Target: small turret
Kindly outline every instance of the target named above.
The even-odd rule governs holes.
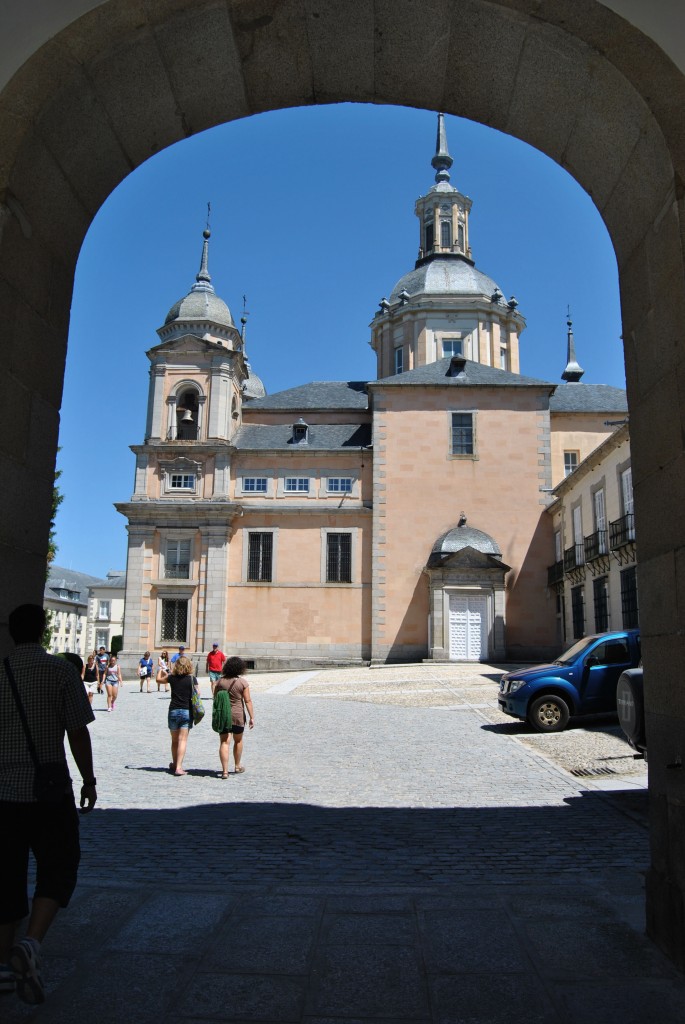
[[[579,382],[584,373],[584,371],[578,363],[576,359],[574,339],[569,310],[567,324],[567,364],[565,369],[561,376],[564,381],[569,382]]]

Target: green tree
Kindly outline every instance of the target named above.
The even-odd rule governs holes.
[[[56,520],[57,512],[64,498],[57,484],[62,472],[61,470],[56,470],[52,495],[51,517],[48,548],[46,563],[46,581],[49,576],[51,566],[54,561],[58,549],[56,542]],[[42,640],[43,647],[47,650],[51,648],[52,634],[52,614],[51,610],[46,610],[46,628]]]

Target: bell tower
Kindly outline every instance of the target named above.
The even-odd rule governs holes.
[[[519,373],[519,337],[526,324],[515,298],[506,299],[497,284],[474,265],[468,224],[473,201],[449,182],[453,160],[448,149],[444,115],[438,112],[436,147],[431,163],[435,171],[435,184],[416,200],[414,210],[419,222],[419,250],[414,269],[400,278],[388,298],[383,298],[371,324],[371,346],[377,355],[377,375],[380,379],[413,370],[424,365],[455,356],[514,373]]]

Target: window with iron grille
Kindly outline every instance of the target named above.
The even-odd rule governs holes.
[[[451,453],[454,455],[474,455],[474,434],[473,413],[452,413],[452,432]]]
[[[585,628],[584,601],[583,586],[578,586],[571,589],[572,614],[573,634],[574,639],[579,639],[584,636]]]
[[[634,566],[625,570],[620,573],[621,583],[621,600],[623,628],[637,628],[639,624],[638,617],[638,605],[637,582],[636,567]]]
[[[269,532],[249,532],[247,578],[250,582],[272,582],[272,574],[273,534]]]
[[[187,641],[188,600],[162,599],[161,630],[160,640],[164,643],[181,643]]]
[[[593,580],[593,593],[594,607],[595,629],[598,632],[606,632],[609,628],[608,580],[605,577]]]
[[[351,583],[351,533],[334,533],[327,533],[327,561],[326,582]]]

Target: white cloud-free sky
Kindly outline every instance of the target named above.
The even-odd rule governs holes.
[[[247,295],[247,351],[251,365],[270,393],[313,380],[374,379],[375,367],[368,326],[381,300],[414,264],[418,247],[418,222],[413,213],[414,200],[434,183],[435,113],[403,108],[345,104],[279,111],[255,116],[202,133],[157,155],[128,177],[101,208],[82,247],[75,283],[58,463],[64,500],[57,519],[58,564],[97,575],[126,565],[126,522],[113,508],[113,502],[129,499],[133,486],[134,457],[127,446],[143,442],[150,365],[144,353],[159,341],[156,332],[170,307],[189,290],[199,266],[207,200],[211,202],[210,270],[216,291],[228,303],[237,324]],[[571,307],[579,363],[586,369],[584,381],[624,386],[617,270],[611,242],[593,202],[564,170],[526,144],[472,122],[446,117],[454,185],[472,198],[471,243],[476,266],[496,281],[507,299],[514,293],[528,325],[521,339],[521,371],[557,383],[566,361],[566,309]]]

